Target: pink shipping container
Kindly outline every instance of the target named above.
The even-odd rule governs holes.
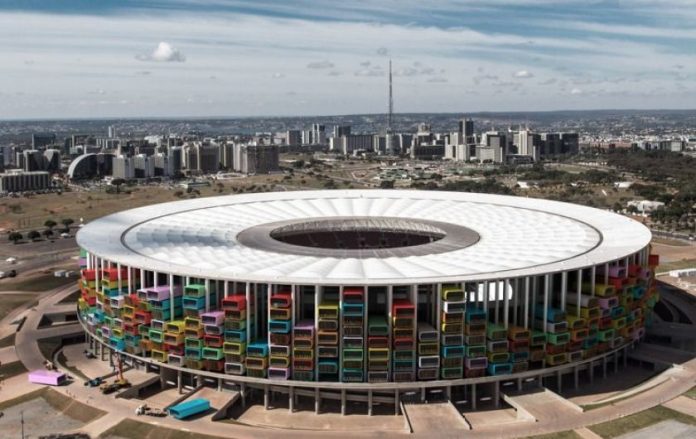
[[[56,371],[40,370],[36,370],[29,373],[28,378],[29,382],[37,384],[44,384],[48,385],[57,386],[62,385],[67,379],[66,374],[61,372]]]

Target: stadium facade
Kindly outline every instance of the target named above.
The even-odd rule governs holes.
[[[643,337],[658,295],[653,272],[658,257],[650,254],[650,230],[632,219],[597,209],[554,201],[483,194],[419,191],[348,190],[264,193],[186,200],[123,211],[88,223],[76,236],[81,249],[80,316],[92,349],[103,356],[118,353],[135,365],[159,372],[164,380],[180,387],[205,381],[240,390],[244,398],[253,388],[262,391],[267,405],[270,392],[289,394],[290,410],[299,395],[313,396],[318,411],[321,399],[352,400],[366,402],[370,413],[375,403],[397,403],[404,394],[451,396],[462,392],[473,407],[484,392],[498,403],[501,383],[515,383],[519,387],[551,377],[561,383],[564,376],[573,375],[576,387],[581,373],[591,380],[597,370],[606,376],[608,364],[626,361],[628,350]]]

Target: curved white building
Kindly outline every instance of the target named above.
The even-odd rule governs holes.
[[[131,209],[96,220],[81,229],[76,238],[83,251],[81,314],[90,338],[139,361],[180,374],[194,374],[252,387],[273,384],[293,388],[333,389],[370,391],[463,386],[575,370],[588,370],[641,338],[656,297],[652,270],[657,260],[649,254],[650,230],[629,218],[593,208],[545,200],[483,194],[424,191],[345,190],[335,191],[279,192],[194,199]]]

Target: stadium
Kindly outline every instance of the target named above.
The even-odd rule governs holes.
[[[642,339],[658,298],[653,270],[659,261],[650,252],[651,231],[633,219],[597,209],[554,201],[497,195],[435,191],[336,190],[262,193],[192,199],[128,210],[93,221],[81,229],[77,237],[81,250],[79,315],[92,351],[103,359],[117,355],[132,366],[159,373],[162,381],[181,388],[206,384],[240,391],[243,399],[251,394],[262,395],[265,406],[276,395],[287,395],[291,412],[298,397],[309,397],[318,411],[323,400],[340,401],[343,413],[347,400],[365,403],[370,414],[374,404],[398,406],[401,398],[465,398],[474,410],[483,399],[499,403],[501,385],[540,386],[547,380],[579,382],[607,372],[608,365],[626,361],[627,350]]]

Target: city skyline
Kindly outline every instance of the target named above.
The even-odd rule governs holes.
[[[290,6],[274,1],[213,0],[66,2],[39,1],[0,4],[0,34],[3,38],[0,93],[0,119],[44,118],[175,117],[347,114],[386,112],[388,100],[387,73],[389,58],[394,62],[395,112],[541,111],[567,109],[692,108],[694,95],[693,59],[695,32],[687,27],[696,14],[696,3],[683,0],[590,2],[527,0],[457,0],[432,2],[425,14],[414,1],[353,2],[336,6],[325,0],[299,1]]]

